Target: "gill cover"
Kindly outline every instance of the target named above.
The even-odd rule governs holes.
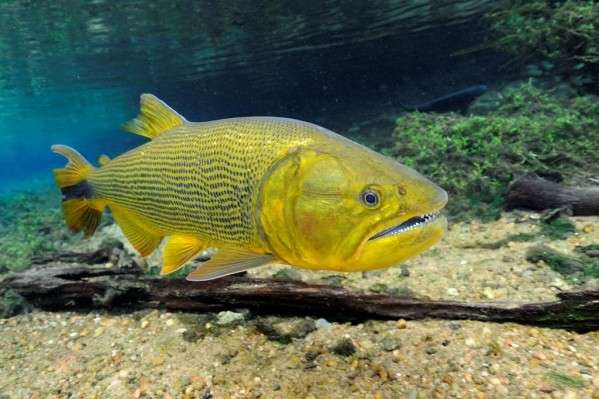
[[[277,257],[290,264],[308,268],[332,268],[343,264],[355,251],[362,238],[345,237],[343,232],[351,231],[355,222],[342,214],[348,209],[344,203],[350,190],[351,172],[333,155],[309,148],[293,149],[281,160],[274,165],[263,181],[257,213],[264,237]]]

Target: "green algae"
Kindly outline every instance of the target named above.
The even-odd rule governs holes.
[[[594,259],[585,255],[577,256],[572,256],[553,249],[543,244],[539,244],[529,248],[526,253],[526,259],[533,264],[542,261],[553,270],[567,277],[570,282],[577,284],[583,283],[590,279],[599,278],[599,260]]]
[[[564,240],[576,232],[575,224],[570,221],[568,217],[558,210],[558,212],[551,213],[546,217],[541,220],[540,229],[541,234],[553,240]]]
[[[19,314],[27,312],[30,308],[30,307],[26,300],[20,295],[12,290],[7,290],[0,298],[0,319],[12,317]]]
[[[29,266],[33,257],[48,254],[54,252],[60,243],[74,239],[67,234],[62,217],[62,213],[57,202],[57,196],[47,195],[40,193],[20,193],[9,197],[0,198],[0,207],[3,211],[0,215],[0,272],[13,271],[19,271]]]
[[[557,385],[562,387],[573,388],[584,388],[585,384],[580,378],[575,377],[556,371],[552,371],[547,374],[548,378]]]
[[[493,34],[492,45],[513,55],[515,62],[520,63],[542,60],[541,65],[566,77],[577,86],[589,86],[595,89],[599,89],[599,3],[593,0],[574,0],[562,1],[540,0],[527,1],[523,0],[507,0],[500,2],[495,10],[487,14],[490,30]]]
[[[498,218],[503,207],[508,185],[517,176],[532,171],[544,175],[558,174],[568,179],[581,180],[599,172],[599,165],[595,162],[599,147],[596,135],[599,130],[599,102],[591,96],[579,96],[572,98],[563,98],[541,90],[529,83],[508,88],[501,93],[502,103],[495,112],[484,116],[465,116],[454,114],[409,113],[398,118],[394,132],[394,145],[384,153],[405,164],[415,168],[447,190],[450,197],[448,208],[450,215],[462,219],[477,217],[483,220],[490,220]]]

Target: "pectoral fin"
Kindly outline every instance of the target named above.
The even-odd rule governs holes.
[[[186,263],[194,258],[201,251],[205,249],[203,242],[196,237],[180,235],[174,235],[169,238],[163,253],[163,264],[159,275],[164,275],[172,273],[181,268]]]
[[[210,260],[203,263],[195,270],[187,276],[187,280],[192,281],[207,281],[243,271],[270,263],[274,259],[271,255],[259,254],[254,253],[240,249],[234,248],[221,248]]]

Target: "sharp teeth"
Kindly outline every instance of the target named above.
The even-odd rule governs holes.
[[[435,212],[418,216],[406,221],[403,223],[394,227],[382,231],[369,239],[374,239],[385,236],[396,235],[415,228],[419,226],[427,223],[435,219],[439,216],[439,212]]]

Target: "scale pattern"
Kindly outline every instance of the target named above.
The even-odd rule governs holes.
[[[115,204],[136,212],[146,217],[161,235],[188,233],[197,235],[211,241],[258,245],[259,239],[255,217],[256,204],[262,179],[272,164],[286,154],[290,148],[311,143],[318,137],[329,136],[328,132],[314,125],[290,119],[261,117],[257,118],[237,118],[201,123],[187,123],[162,134],[153,140],[116,158],[90,175],[89,179],[99,198],[107,200],[108,205]]]

